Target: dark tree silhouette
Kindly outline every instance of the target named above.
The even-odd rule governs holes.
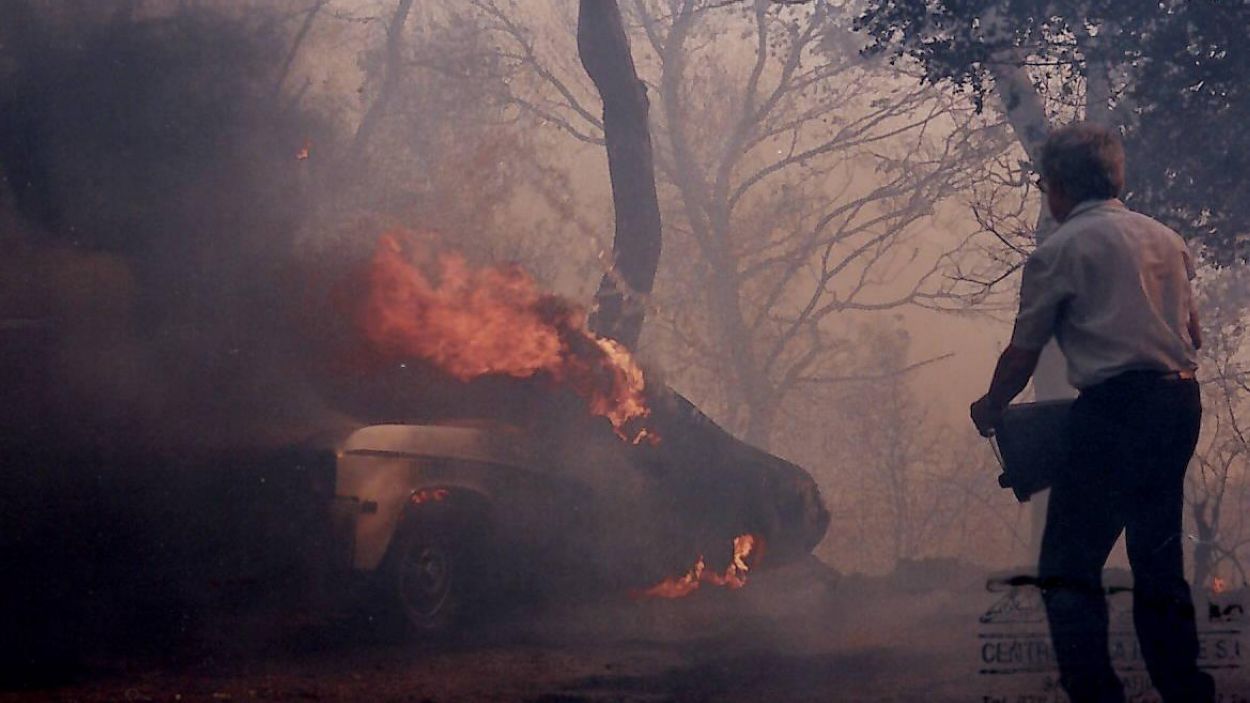
[[[1244,39],[1250,28],[1250,5],[1237,1],[1179,2],[1145,39],[1129,96],[1139,106],[1137,118],[1128,135],[1127,145],[1133,165],[1130,183],[1135,206],[1157,216],[1203,247],[1208,260],[1221,264],[1250,260],[1245,234],[1250,233],[1250,183],[1244,177],[1250,166],[1250,137],[1244,127],[1250,112],[1250,50]]]
[[[589,322],[597,333],[614,339],[631,348],[636,347],[645,314],[645,302],[652,289],[661,251],[661,221],[654,174],[652,145],[648,122],[649,104],[644,85],[637,75],[616,0],[580,0],[577,37],[579,56],[603,101],[603,125],[615,211],[615,230],[612,265],[603,278],[595,297],[596,309]]]
[[[1164,219],[1186,237],[1204,246],[1209,259],[1223,263],[1246,259],[1250,252],[1239,236],[1247,231],[1246,193],[1240,177],[1247,164],[1241,126],[1250,107],[1245,86],[1250,66],[1250,52],[1242,40],[1250,24],[1250,5],[1234,0],[1130,4],[1105,0],[1053,3],[1042,0],[972,0],[894,0],[869,2],[857,25],[872,39],[868,50],[919,61],[926,81],[945,81],[970,92],[979,105],[991,91],[998,97],[1027,154],[1033,159],[1051,124],[1086,118],[1124,130],[1132,169],[1127,200],[1138,209]]]

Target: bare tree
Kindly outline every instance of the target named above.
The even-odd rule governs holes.
[[[1250,292],[1250,273],[1239,267],[1207,273],[1201,289],[1205,347],[1201,352],[1204,410],[1204,431],[1187,477],[1186,498],[1194,532],[1193,584],[1200,588],[1210,587],[1213,578],[1226,564],[1245,585],[1248,576],[1242,558],[1250,542],[1250,522],[1247,518],[1250,496],[1250,437],[1246,429],[1247,398],[1250,369],[1246,367],[1245,308]]]
[[[1007,163],[996,178],[1011,184],[1016,193],[983,189],[973,201],[973,213],[985,226],[985,259],[971,271],[964,271],[960,279],[982,287],[981,299],[1015,272],[1036,243],[1044,240],[1056,226],[1044,205],[1030,212],[1021,209],[1042,145],[1053,126],[1082,118],[1115,127],[1125,126],[1134,112],[1127,96],[1131,36],[1121,31],[1122,21],[1147,22],[1153,9],[1144,6],[1126,14],[1122,5],[1091,0],[1064,4],[1024,2],[1006,6],[994,3],[926,3],[922,0],[902,0],[898,2],[868,2],[858,24],[873,40],[872,49],[920,59],[927,81],[950,81],[972,93],[978,104],[989,94],[1011,128],[1017,143],[1015,163]],[[1076,393],[1066,381],[1062,359],[1054,343],[1044,349],[1033,384],[1038,399],[1070,397]]]
[[[695,0],[687,0],[665,15],[638,2],[637,11],[656,56],[664,115],[661,164],[673,188],[676,208],[699,266],[670,278],[670,301],[696,301],[675,306],[669,332],[687,341],[691,367],[712,361],[722,386],[727,419],[752,441],[765,445],[771,442],[778,412],[791,394],[841,380],[846,342],[835,321],[845,313],[887,310],[907,305],[933,305],[949,293],[942,275],[946,261],[942,251],[923,252],[915,230],[945,197],[966,185],[964,166],[981,145],[982,127],[968,109],[963,115],[934,92],[904,87],[887,72],[861,62],[846,34],[845,18],[824,2],[801,8],[780,8],[760,1],[739,19],[709,13]],[[755,48],[745,65],[733,64],[747,31]]]
[[[993,127],[934,91],[912,87],[881,66],[864,65],[850,38],[849,19],[825,2],[787,8],[764,2],[727,10],[705,0],[662,3],[633,0],[627,14],[643,37],[635,56],[656,100],[656,161],[666,213],[668,259],[661,272],[651,344],[662,352],[672,373],[706,389],[704,404],[755,444],[768,445],[785,399],[805,388],[837,382],[847,340],[834,330],[840,314],[933,304],[949,293],[945,286],[946,249],[918,238],[918,230],[944,198],[969,184],[967,164],[1001,147]],[[494,37],[524,80],[517,104],[576,138],[594,143],[602,132],[574,76],[559,73],[547,59],[535,34],[496,0],[474,0],[494,24]]]
[[[985,300],[1022,266],[1029,253],[1057,227],[1045,204],[1033,205],[1032,180],[1038,166],[1041,149],[1053,126],[1083,118],[1119,128],[1130,119],[1132,104],[1126,100],[1124,72],[1116,65],[1106,40],[1116,34],[1113,12],[1095,11],[1100,3],[1090,2],[1062,6],[1046,5],[1039,10],[1047,14],[1042,22],[1029,6],[980,8],[969,34],[953,38],[922,58],[928,79],[950,78],[973,88],[978,104],[985,93],[994,95],[997,109],[1011,127],[1017,143],[1016,155],[983,179],[984,186],[973,191],[971,210],[984,229],[977,243],[981,255],[963,258],[973,268],[961,270],[957,278],[982,290],[970,299]],[[933,25],[893,26],[882,3],[872,3],[861,23],[877,40],[877,48],[885,48],[902,38],[892,49],[904,54],[930,42]],[[1075,397],[1077,391],[1068,383],[1063,357],[1055,341],[1044,347],[1031,383],[1035,399],[1046,400]],[[1046,512],[1045,494],[1033,501],[1033,548],[1039,550]],[[990,80],[988,92],[982,81]]]
[[[463,13],[458,3],[391,0],[350,8],[316,1],[299,14],[285,63],[284,92],[313,104],[335,121],[310,135],[299,157],[315,212],[309,214],[305,237],[321,257],[339,258],[367,252],[382,229],[398,226],[440,231],[446,242],[477,260],[518,260],[550,286],[566,274],[562,268],[593,267],[600,243],[590,241],[588,219],[568,199],[571,175],[547,162],[554,150],[531,116],[498,99],[507,77],[500,69],[494,47],[485,42],[478,15]],[[301,92],[300,87],[309,83],[307,57],[344,45],[356,44],[359,90],[342,93]],[[338,80],[347,72],[340,64]]]
[[[816,417],[824,432],[815,432],[814,423],[805,423],[809,436],[820,438],[816,444],[799,450],[827,458],[817,467],[833,517],[824,552],[836,563],[871,571],[889,571],[904,561],[946,557],[987,565],[1004,565],[1027,537],[1027,529],[1021,530],[1020,513],[1003,510],[1003,499],[988,453],[971,428],[952,429],[933,417],[912,389],[907,359],[909,342],[906,332],[880,323],[866,328],[858,359],[863,375],[872,379],[852,381],[805,399],[807,412]],[[804,422],[796,416],[786,422]]]

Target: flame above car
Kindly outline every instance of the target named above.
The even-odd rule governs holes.
[[[556,384],[568,387],[585,400],[590,413],[608,419],[617,435],[633,444],[658,442],[658,433],[645,422],[650,414],[645,395],[645,374],[627,349],[614,340],[596,336],[586,328],[586,310],[555,295],[544,292],[527,272],[517,265],[472,266],[463,254],[437,246],[436,235],[395,230],[379,238],[367,275],[367,291],[358,321],[364,336],[376,351],[395,361],[421,359],[462,382],[493,374],[525,379],[543,374]]]

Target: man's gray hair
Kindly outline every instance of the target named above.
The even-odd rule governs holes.
[[[1094,123],[1080,122],[1059,129],[1051,133],[1042,148],[1040,161],[1042,175],[1050,187],[1059,186],[1076,204],[1084,201],[1117,198],[1125,187],[1125,157],[1122,143],[1116,131]]]

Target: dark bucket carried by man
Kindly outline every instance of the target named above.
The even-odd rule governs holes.
[[[1069,414],[1073,400],[1066,399],[1010,405],[1004,412],[991,441],[996,444],[1003,470],[998,480],[1001,487],[1012,489],[1019,502],[1027,502],[1033,494],[1050,487],[1054,476],[1069,459],[1070,444],[1069,433]]]

